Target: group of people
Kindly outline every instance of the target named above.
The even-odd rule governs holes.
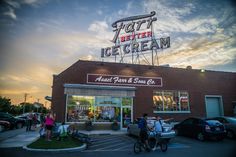
[[[26,131],[32,131],[36,129],[36,126],[38,122],[37,114],[36,116],[35,112],[34,114],[32,110],[27,116],[26,125]]]
[[[46,115],[45,119],[41,125],[40,134],[42,137],[45,134],[46,141],[51,141],[52,137],[52,134],[53,128],[56,128],[55,137],[56,135],[57,140],[60,140],[65,138],[66,136],[67,138],[67,130],[68,126],[64,124],[66,123],[65,122],[61,122],[63,123],[57,128],[56,124],[55,122],[56,114],[51,112]]]
[[[148,114],[144,113],[142,118],[139,122],[138,125],[139,123],[140,133],[140,137],[142,141],[146,146],[147,151],[150,151],[151,150],[148,143],[148,131],[154,131],[158,133],[165,131],[163,129],[163,123],[167,121],[172,120],[172,118],[164,120],[159,116],[156,117],[156,121],[154,123],[154,128],[149,128],[147,122],[147,120]]]

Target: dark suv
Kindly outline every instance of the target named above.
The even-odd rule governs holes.
[[[1,112],[0,113],[0,120],[7,121],[10,123],[10,129],[17,128],[22,128],[25,124],[25,120],[23,119],[13,117],[12,115],[7,113]]]

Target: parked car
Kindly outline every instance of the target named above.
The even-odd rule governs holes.
[[[0,132],[10,129],[10,123],[7,121],[0,120]]]
[[[22,128],[25,124],[25,120],[23,119],[13,117],[12,115],[7,113],[1,112],[0,113],[0,120],[6,121],[10,123],[10,129],[17,128]]]
[[[177,123],[174,127],[174,129],[177,135],[179,135],[191,137],[196,138],[201,141],[203,141],[206,139],[212,138],[216,138],[218,140],[223,140],[226,134],[226,130],[223,124],[216,120],[210,120],[199,118],[188,118],[186,119],[178,124]]]
[[[17,118],[24,119],[26,122],[28,119],[28,114],[23,114],[25,115],[21,115],[14,117]],[[40,119],[37,117],[39,117],[36,113],[37,119],[36,120],[36,124],[40,124]]]
[[[128,135],[139,136],[140,128],[138,127],[138,123],[141,118],[136,118],[138,119],[134,121],[135,122],[129,124],[127,128],[127,131]],[[162,125],[164,130],[162,134],[162,136],[164,136],[168,138],[167,140],[168,142],[171,138],[175,137],[175,133],[173,129],[170,124],[166,123],[163,123]],[[147,124],[150,129],[152,129],[154,126],[154,124],[156,120],[155,116],[153,119],[153,117],[149,117],[147,121]],[[151,135],[149,134],[149,136],[153,136]]]
[[[231,117],[221,116],[222,117],[218,117],[208,118],[214,120],[218,120],[220,122],[225,125],[226,130],[227,134],[227,137],[232,139],[236,137],[236,119],[235,117]]]

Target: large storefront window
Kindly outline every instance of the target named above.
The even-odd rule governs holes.
[[[93,118],[93,112],[94,106],[93,108],[94,101],[94,97],[86,96],[78,96],[74,95],[72,96],[68,96],[67,105],[67,122],[83,122],[89,119]]]
[[[185,111],[189,111],[189,104],[188,93],[185,91],[154,91],[153,94],[153,103],[154,111],[164,112],[167,111],[165,112]]]
[[[104,96],[99,96],[95,97],[95,105],[94,103],[95,109],[95,121],[100,122],[111,122],[115,120],[118,120],[116,121],[120,122],[120,114],[121,98],[110,97]]]
[[[88,120],[92,120],[94,122],[113,122],[115,119],[117,122],[121,122],[121,116],[123,116],[123,122],[124,120],[124,116],[127,124],[130,120],[131,116],[129,111],[132,105],[132,98],[127,97],[123,98],[106,96],[85,96],[71,95],[73,96],[68,95],[67,102],[67,122],[84,122]],[[123,105],[123,110],[121,113],[121,109]],[[120,114],[123,113],[123,115]],[[125,111],[124,109],[125,106]]]

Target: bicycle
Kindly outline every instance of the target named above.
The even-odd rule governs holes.
[[[80,141],[84,143],[86,143],[86,148],[87,148],[91,145],[92,145],[93,140],[86,134],[78,132],[77,130],[76,132],[75,132],[71,134],[72,138],[78,139]]]
[[[150,150],[146,145],[144,142],[145,141],[141,141],[143,140],[139,138],[138,139],[134,144],[134,153],[138,154],[139,153],[143,150],[142,149],[148,152],[150,152]]]
[[[161,136],[161,133],[150,132],[152,133],[150,133],[151,135],[148,140],[149,145],[152,150],[155,150],[159,145],[162,152],[166,152],[168,148],[168,142],[167,138]]]

